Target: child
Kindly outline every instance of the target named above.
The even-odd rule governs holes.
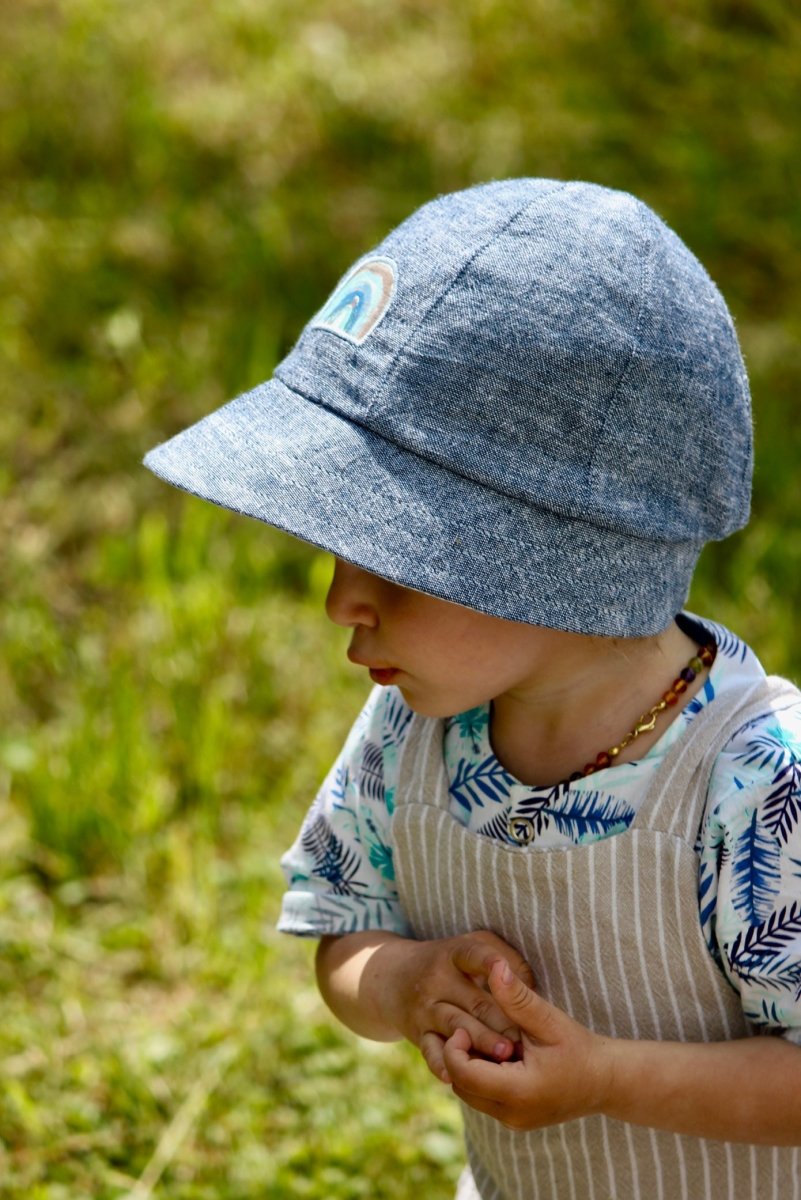
[[[801,1002],[801,699],[790,683],[767,678],[751,650],[721,626],[681,611],[703,543],[729,535],[748,520],[752,435],[747,381],[728,310],[698,261],[650,209],[629,195],[588,184],[522,178],[478,186],[425,204],[347,274],[271,379],[151,452],[146,465],[179,487],[288,531],[335,554],[327,615],[354,632],[348,654],[377,685],[284,862],[289,884],[280,927],[320,939],[317,976],[327,1004],[352,1030],[380,1041],[407,1036],[464,1104],[469,1160],[460,1198],[786,1198],[801,1191]]]

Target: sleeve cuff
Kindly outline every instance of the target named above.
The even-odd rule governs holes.
[[[397,905],[384,900],[369,901],[360,899],[355,903],[351,898],[332,895],[322,895],[307,891],[288,891],[283,897],[281,913],[277,925],[278,931],[301,937],[343,936],[347,934],[377,929],[408,937],[414,936],[410,926]]]

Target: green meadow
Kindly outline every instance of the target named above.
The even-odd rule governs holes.
[[[259,524],[172,491],[140,467],[146,449],[267,376],[350,262],[432,195],[488,179],[521,174],[591,179],[639,193],[680,232],[724,290],[735,316],[752,379],[758,464],[751,526],[703,556],[690,607],[724,621],[753,643],[768,669],[801,678],[801,338],[801,137],[801,20],[781,0],[464,0],[306,0],[62,0],[29,0],[4,7],[0,30],[0,537],[0,1199],[254,1200],[449,1197],[461,1165],[461,1133],[454,1103],[406,1046],[360,1043],[329,1018],[312,985],[312,946],[274,932],[283,884],[278,862],[366,693],[365,679],[343,659],[344,632],[328,627],[321,609],[331,567],[326,558]]]

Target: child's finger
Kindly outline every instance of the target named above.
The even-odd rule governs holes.
[[[456,1060],[460,1062],[468,1057],[469,1053],[472,1048],[472,1044],[469,1036],[464,1028],[460,1028],[456,1030],[447,1043]]]
[[[462,941],[454,950],[453,959],[454,965],[467,976],[487,979],[495,963],[505,961],[516,976],[528,986],[536,986],[533,972],[526,960],[512,947],[498,941],[495,945],[484,935]]]
[[[498,1061],[505,1061],[513,1056],[519,1035],[517,1028],[509,1029],[510,1036],[506,1036],[456,1005],[443,1003],[436,1006],[435,1013],[435,1031],[445,1038],[449,1037],[460,1029],[466,1032],[475,1051],[480,1054]],[[499,1012],[496,1018],[497,1024],[508,1024]]]
[[[445,1039],[432,1031],[424,1034],[420,1040],[419,1048],[428,1068],[435,1077],[445,1084],[450,1084],[451,1080],[444,1061],[443,1050]]]
[[[489,984],[492,995],[502,1010],[511,1021],[515,1021],[522,1030],[540,1043],[555,1044],[560,1041],[560,1019],[565,1019],[565,1015],[530,988],[513,973],[505,962],[499,961],[490,973]]]
[[[455,1019],[455,1014],[466,1014],[476,1023],[476,1027],[481,1027],[515,1043],[519,1038],[519,1030],[516,1024],[512,1023],[487,989],[459,975],[456,979],[452,980],[447,992],[442,992],[439,1002],[440,1013],[434,1028],[448,1036],[464,1021]],[[482,1052],[486,1052],[486,1044],[482,1043]]]
[[[489,1101],[496,1101],[503,1095],[508,1085],[506,1072],[519,1068],[521,1064],[493,1063],[476,1056],[469,1036],[465,1030],[459,1029],[447,1040],[441,1048],[443,1067],[455,1089],[466,1096],[479,1097]]]

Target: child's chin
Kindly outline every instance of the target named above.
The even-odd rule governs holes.
[[[420,716],[439,719],[447,719],[464,710],[452,700],[425,693],[412,687],[405,687],[401,684],[396,684],[409,708]]]

